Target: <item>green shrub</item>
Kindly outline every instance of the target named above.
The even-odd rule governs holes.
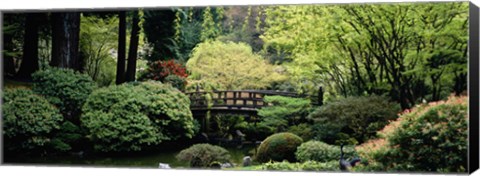
[[[165,77],[164,82],[165,83],[171,84],[174,87],[181,91],[184,91],[186,86],[186,78],[181,77],[177,75],[172,74]]]
[[[335,160],[336,161],[320,162],[313,161],[309,161],[302,163],[290,163],[286,161],[280,162],[270,162],[262,164],[260,168],[262,170],[271,170],[292,171],[339,171],[339,162]]]
[[[81,118],[82,125],[86,128],[88,136],[94,144],[94,148],[99,151],[138,151],[145,147],[161,143],[163,141],[174,140],[184,137],[192,138],[194,131],[194,121],[191,112],[189,108],[190,104],[189,98],[181,92],[167,84],[152,81],[138,84],[125,84],[112,86],[95,90],[88,98],[83,108],[84,113]]]
[[[89,95],[96,87],[96,83],[87,75],[76,72],[70,69],[56,68],[51,67],[45,70],[37,71],[32,75],[34,82],[32,90],[36,93],[45,96],[50,103],[58,107],[60,111],[64,116],[64,117],[72,119],[76,121],[80,113],[83,104]]]
[[[328,162],[326,161],[337,160],[337,162],[340,158],[340,146],[336,146],[327,144],[323,142],[317,141],[309,141],[300,145],[297,149],[296,154],[295,152],[296,158],[297,160],[302,162],[309,161]],[[354,151],[353,147],[345,146],[344,147],[344,156],[345,158],[349,158],[353,157],[355,152]]]
[[[315,132],[315,139],[332,144],[337,140],[357,141],[361,143],[376,136],[376,132],[381,129],[387,124],[389,120],[393,120],[397,118],[397,113],[399,110],[399,106],[395,103],[389,102],[387,98],[373,95],[374,96],[344,98],[330,102],[320,107],[308,116],[309,118],[315,121],[314,134]],[[349,136],[339,136],[340,132]],[[349,138],[352,138],[356,140],[347,139]]]
[[[310,100],[301,98],[295,98],[280,96],[268,96],[264,97],[264,102],[271,104],[271,106],[265,107],[258,110],[258,114],[262,119],[261,123],[272,128],[277,129],[287,129],[290,125],[295,125],[306,122],[306,117],[310,111],[311,107]],[[281,132],[285,130],[277,130],[277,132]]]
[[[190,167],[208,167],[212,166],[212,164],[229,162],[230,158],[230,156],[229,152],[225,149],[221,147],[213,145],[207,144],[196,144],[194,145],[181,151],[176,157],[178,160],[189,163]]]
[[[303,141],[307,141],[312,139],[313,138],[313,134],[312,130],[311,125],[304,123],[301,124],[292,126],[289,127],[287,131],[296,135],[297,135],[303,139]]]
[[[325,162],[307,161],[301,164],[301,167],[303,171],[338,171],[340,170],[339,165],[339,161],[337,160],[333,160],[331,161]]]
[[[467,140],[468,132],[467,97],[462,97],[458,98],[454,97],[445,102],[442,101],[420,106],[408,111],[397,120],[391,123],[380,132],[381,138],[370,141],[357,148],[362,157],[367,158],[371,162],[381,166],[372,168],[377,169],[381,168],[388,171],[413,171],[446,172],[466,172],[468,161],[468,153]]]
[[[60,128],[60,124],[63,119],[57,108],[52,105],[44,98],[34,94],[31,90],[20,88],[18,89],[8,89],[4,91],[2,108],[3,116],[3,130],[5,146],[5,149],[12,151],[18,150],[23,151],[26,149],[28,151],[45,150],[47,145],[49,145],[52,139],[53,133],[56,130]]]
[[[257,162],[267,162],[271,160],[276,161],[288,160],[292,162],[295,161],[295,153],[298,146],[302,144],[302,139],[296,135],[291,133],[278,133],[270,136],[265,139],[260,145],[257,152],[256,157]]]
[[[251,123],[247,123],[242,132],[246,135],[246,140],[256,141],[259,140],[263,140],[274,133],[274,129],[261,123],[249,122]]]

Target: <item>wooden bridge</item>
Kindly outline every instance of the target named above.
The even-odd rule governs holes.
[[[185,93],[190,97],[191,103],[190,108],[194,116],[200,116],[204,115],[208,110],[212,113],[230,113],[250,115],[256,115],[257,110],[270,105],[264,101],[264,96],[272,96],[301,97],[307,97],[304,95],[300,95],[296,93],[288,92],[284,92],[268,90],[230,90],[226,91],[215,91],[209,92],[201,91]],[[313,101],[312,100],[313,104],[317,104],[317,101]]]

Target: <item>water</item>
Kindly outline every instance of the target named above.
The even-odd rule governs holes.
[[[177,160],[175,157],[180,151],[181,149],[177,151],[159,152],[145,154],[141,154],[134,156],[122,156],[108,157],[86,156],[83,157],[71,155],[65,156],[37,157],[16,157],[4,158],[4,163],[7,164],[26,165],[61,166],[75,166],[98,167],[128,167],[151,168],[158,168],[158,163],[168,163],[173,168],[188,168],[188,163],[184,163]],[[243,157],[247,155],[255,147],[251,146],[245,146],[241,148],[234,147],[226,148],[230,153],[232,162],[237,165],[241,165]]]

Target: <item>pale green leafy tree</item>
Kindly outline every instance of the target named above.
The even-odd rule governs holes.
[[[267,89],[272,83],[286,79],[286,76],[281,72],[284,72],[282,68],[270,64],[259,55],[253,53],[251,47],[244,43],[240,43],[213,41],[201,43],[193,50],[192,56],[187,63],[186,66],[191,73],[189,80],[190,87],[193,86],[209,83],[213,88],[220,89],[234,90],[247,89]]]

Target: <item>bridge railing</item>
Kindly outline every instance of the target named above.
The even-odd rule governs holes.
[[[203,91],[191,92],[186,93],[189,97],[191,101],[190,109],[195,110],[204,109],[208,107],[207,93],[211,95],[211,100],[209,101],[213,104],[210,108],[240,109],[245,110],[255,110],[270,105],[265,102],[263,98],[266,96],[271,96],[276,95],[292,97],[300,97],[296,93],[286,92],[273,91],[269,90],[237,90],[239,91],[231,90],[226,91],[217,91],[207,92]]]

